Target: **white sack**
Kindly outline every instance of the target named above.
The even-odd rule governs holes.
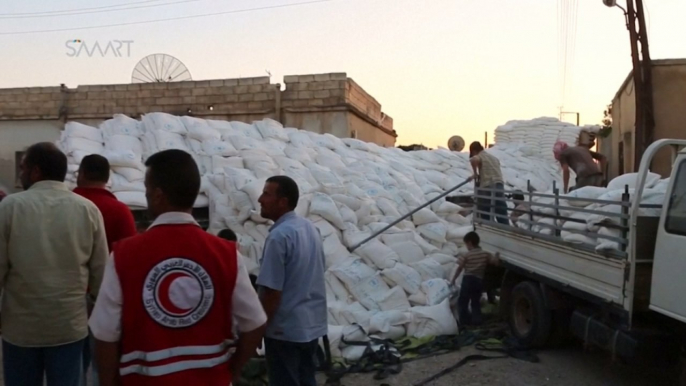
[[[404,289],[409,294],[414,294],[419,291],[422,280],[421,275],[414,269],[402,263],[397,263],[394,267],[382,270],[381,273],[382,277],[387,281]]]

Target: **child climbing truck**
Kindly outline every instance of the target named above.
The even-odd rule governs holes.
[[[464,273],[457,302],[459,322],[460,326],[476,326],[482,323],[481,307],[480,302],[483,291],[483,280],[486,269],[489,264],[498,265],[499,259],[499,254],[494,255],[481,249],[479,245],[481,240],[476,232],[470,232],[465,235],[463,239],[468,251],[458,257],[458,268],[450,283],[454,285],[456,280],[464,270]]]

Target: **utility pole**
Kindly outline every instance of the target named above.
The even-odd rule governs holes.
[[[653,103],[652,69],[644,11],[643,0],[626,0],[627,7],[625,9],[618,5],[616,0],[603,0],[604,4],[610,7],[616,6],[623,10],[625,14],[627,27],[629,31],[632,57],[635,100],[635,125],[634,148],[634,171],[638,170],[641,158],[645,150],[654,141],[654,129],[655,125]]]

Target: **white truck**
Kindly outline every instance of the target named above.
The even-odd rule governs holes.
[[[597,252],[594,248],[562,241],[560,226],[552,225],[553,230],[547,235],[485,219],[475,219],[475,229],[481,238],[484,249],[500,253],[502,264],[500,287],[501,311],[509,322],[512,332],[524,346],[534,347],[547,345],[570,333],[587,343],[607,349],[617,358],[627,361],[637,360],[676,364],[686,346],[686,152],[686,140],[668,140],[655,141],[646,151],[641,161],[634,197],[625,196],[620,204],[623,208],[614,222],[620,236],[613,240],[621,247],[613,252]],[[660,217],[641,217],[641,197],[652,160],[658,152],[671,150],[674,162],[665,202],[652,210],[660,210]],[[553,208],[556,216],[565,209],[593,215],[593,210],[575,207],[561,208],[557,200],[563,197],[556,194],[548,196],[553,198],[554,204],[540,204]],[[547,196],[543,194],[525,193],[531,205],[536,205],[530,196]]]

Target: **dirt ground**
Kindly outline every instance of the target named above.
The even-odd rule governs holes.
[[[509,358],[475,362],[471,362],[435,381],[427,383],[426,386],[466,386],[489,385],[516,386],[640,386],[648,385],[655,386],[668,386],[674,383],[673,372],[650,368],[613,364],[609,355],[601,351],[585,351],[581,346],[574,346],[563,349],[538,351],[539,363],[533,363]],[[355,374],[344,377],[341,384],[345,386],[356,386],[369,385],[410,386],[456,363],[466,356],[480,351],[470,347],[457,352],[405,364],[401,373],[381,381],[374,381],[371,374]],[[324,385],[323,376],[319,384]]]
[[[663,386],[673,385],[673,373],[653,368],[635,367],[612,363],[609,355],[600,351],[584,351],[579,345],[563,349],[542,351],[538,352],[540,363],[533,363],[512,359],[499,359],[469,363],[437,380],[426,384],[426,386],[476,386],[481,385],[514,386]],[[410,386],[456,363],[467,355],[478,353],[476,349],[469,347],[456,352],[404,364],[402,372],[381,381],[374,381],[371,374],[358,374],[346,375],[340,384],[344,386]],[[325,379],[322,374],[318,377],[320,386],[325,384]],[[4,383],[0,366],[0,385]],[[489,356],[494,353],[484,353]]]

